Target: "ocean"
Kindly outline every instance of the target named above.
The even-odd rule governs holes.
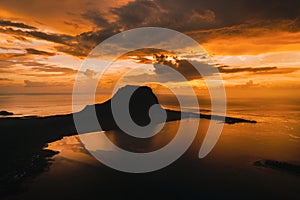
[[[300,99],[296,97],[284,98],[271,98],[263,97],[261,98],[233,98],[227,99],[227,116],[234,117],[239,117],[252,120],[255,120],[266,125],[273,124],[266,128],[269,128],[277,127],[277,132],[289,135],[294,139],[299,139],[300,135]],[[45,116],[72,113],[72,95],[68,94],[10,94],[8,95],[0,94],[0,110],[4,110],[15,113],[11,117],[34,116]],[[167,95],[160,95],[159,99],[163,107],[177,110],[179,109],[175,101],[174,101]],[[210,113],[210,101],[206,98],[199,99],[200,111],[204,113]],[[95,95],[95,103],[100,103],[110,98],[109,96],[105,96]],[[184,110],[194,112],[198,109],[191,107],[186,107]],[[79,111],[84,108],[84,105],[79,105],[75,111]],[[82,99],[87,98],[83,94]],[[186,97],[186,98],[188,102],[188,97]]]
[[[256,120],[256,124],[243,123],[233,124],[225,124],[221,136],[213,149],[205,158],[199,159],[198,154],[202,141],[210,121],[205,119],[200,120],[198,133],[190,148],[177,160],[165,168],[154,172],[143,174],[130,174],[117,171],[106,166],[92,157],[90,153],[86,151],[78,136],[70,136],[49,144],[48,149],[59,151],[60,153],[54,156],[51,165],[48,170],[26,184],[28,191],[7,199],[28,199],[39,198],[43,199],[64,198],[71,198],[102,197],[106,199],[128,197],[138,198],[146,195],[147,199],[153,199],[157,197],[178,199],[221,198],[225,196],[245,199],[259,196],[266,198],[293,198],[300,197],[300,176],[288,172],[254,166],[255,161],[263,159],[270,159],[300,165],[300,100],[296,98],[232,98],[227,100],[227,116]],[[72,112],[72,99],[70,95],[56,94],[46,95],[0,95],[1,110],[13,111],[18,116],[34,115],[43,116],[68,113]],[[197,126],[198,122],[188,119],[179,121],[169,122],[165,124],[164,132],[149,142],[130,141],[118,131],[113,131],[89,133],[84,137],[93,137],[101,134],[105,134],[114,143],[129,151],[144,152],[150,149],[159,149],[172,140],[179,123],[187,123],[191,126]],[[210,107],[209,101],[200,99],[200,107],[203,112],[209,113]],[[166,97],[162,100],[164,107],[176,109],[176,104]],[[190,112],[196,109],[190,106]],[[102,143],[102,148],[108,144]]]

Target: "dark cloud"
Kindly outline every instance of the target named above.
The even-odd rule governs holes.
[[[300,70],[300,68],[277,68],[277,69],[265,71],[259,71],[255,73],[261,75],[266,75],[266,74],[270,75],[275,74],[287,74],[295,72]]]
[[[41,82],[37,82],[28,80],[24,80],[24,86],[27,87],[43,87],[47,86],[47,83]]]
[[[12,81],[12,79],[6,78],[0,78],[0,81]]]
[[[200,79],[202,77],[201,76],[193,64],[196,64],[196,62],[192,63],[186,60],[181,60],[174,56],[172,61],[167,60],[168,56],[161,54],[163,55],[155,55],[157,63],[158,64],[154,64],[155,72],[157,74],[164,77],[170,77],[168,74],[170,73],[166,66],[168,66],[174,69],[188,80]],[[197,65],[200,65],[202,72],[210,70],[212,66],[202,63],[198,62],[197,61]]]
[[[262,31],[266,31],[270,32],[275,30],[292,31],[298,31],[300,27],[300,5],[299,1],[293,0],[282,1],[278,0],[272,1],[244,0],[240,1],[230,0],[222,0],[199,1],[189,0],[185,1],[177,0],[137,0],[120,7],[111,9],[111,13],[116,16],[116,21],[109,23],[100,11],[92,10],[88,11],[81,15],[95,24],[100,29],[79,34],[75,40],[77,41],[76,48],[70,47],[64,47],[66,52],[75,55],[85,55],[99,43],[122,30],[127,30],[133,28],[151,26],[169,28],[184,32],[199,31],[196,35],[190,34],[199,42],[204,42],[210,39],[221,36],[240,35],[259,35]],[[258,27],[260,30],[256,31]]]
[[[75,23],[66,21],[64,21],[64,24],[71,26],[72,26],[76,29],[79,28],[79,25]]]
[[[31,48],[26,48],[26,52],[30,54],[39,55],[49,56],[53,56],[57,54],[49,52],[48,52],[35,49]]]
[[[203,77],[201,76],[211,76],[217,73],[219,72],[214,64],[209,64],[210,60],[205,54],[198,57],[202,59],[200,60],[195,60],[187,58],[179,58],[175,55],[169,56],[171,55],[166,55],[162,54],[158,55],[159,54],[155,54],[154,57],[155,57],[156,63],[164,65],[171,67],[184,76],[185,76],[186,79],[190,80],[199,79]]]
[[[213,11],[215,14],[215,18],[216,22],[214,26],[217,27],[222,27],[240,24],[242,24],[248,21],[257,21],[289,19],[294,19],[299,17],[300,9],[300,2],[297,0],[288,0],[284,1],[280,0],[268,0],[264,1],[256,0],[242,0],[238,1],[234,0],[220,0],[198,1],[188,0],[184,1],[176,0],[156,0],[164,9],[173,10],[173,14],[177,12],[177,15],[181,15],[181,13],[186,13],[194,9],[198,11],[209,10]],[[197,27],[200,29],[202,27]]]
[[[83,57],[87,55],[88,55],[88,54],[92,48],[93,47],[87,48],[89,47],[82,47],[81,45],[77,44],[76,45],[74,44],[73,46],[63,45],[57,46],[54,48],[61,52],[63,52],[70,55],[78,57]]]
[[[0,22],[0,32],[8,33],[20,39],[26,39],[27,36],[60,44],[55,48],[59,51],[76,56],[85,56],[98,44],[116,33],[133,28],[151,26],[168,28],[187,33],[199,42],[204,42],[215,37],[235,35],[258,35],[264,30],[270,32],[275,30],[292,31],[296,31],[300,30],[300,1],[296,0],[269,0],[265,1],[251,0],[243,0],[239,1],[233,0],[212,0],[206,1],[184,0],[136,0],[119,7],[111,9],[110,12],[113,16],[109,15],[106,16],[101,12],[91,7],[80,14],[82,18],[91,22],[95,25],[91,30],[74,36],[69,35],[44,32],[35,29],[35,27],[21,23],[2,20]],[[78,24],[68,21],[63,21],[66,25],[78,27]],[[260,31],[248,31],[251,30],[256,30],[260,27]],[[15,26],[23,29],[14,29]],[[72,15],[77,14],[69,11]],[[196,32],[195,34],[189,32]]]
[[[235,67],[224,65],[213,65],[205,63],[205,61],[202,62],[185,59],[179,59],[175,56],[162,54],[154,54],[155,61],[153,66],[154,66],[153,74],[144,73],[139,75],[132,76],[126,77],[130,79],[138,82],[149,81],[162,81],[167,82],[169,81],[174,82],[179,81],[177,76],[167,68],[170,67],[175,70],[180,74],[184,76],[186,80],[194,80],[201,79],[205,76],[212,76],[218,73],[223,73],[227,74],[236,73],[254,73],[258,75],[271,74],[283,74],[292,73],[296,71],[300,70],[299,68],[265,67]],[[140,62],[142,62],[141,58],[137,57],[136,59]],[[145,63],[150,62],[147,59]],[[197,69],[200,69],[200,74],[199,72]],[[251,82],[248,83],[251,84]]]
[[[82,15],[82,17],[90,21],[94,24],[99,27],[104,27],[106,28],[110,23],[102,16],[105,16],[98,11],[96,10],[89,10],[85,12]]]
[[[24,37],[15,35],[14,37],[13,35],[14,38],[20,41],[25,42],[31,42],[31,40]]]
[[[300,68],[295,68],[279,67],[281,68],[275,67],[237,67],[223,66],[219,66],[218,68],[220,73],[242,73],[240,72],[254,73],[258,75],[271,74],[283,74],[292,73],[297,71],[300,70]]]
[[[62,76],[71,75],[77,73],[77,70],[71,69],[72,68],[60,67],[48,65],[43,65],[45,66],[37,66],[30,68],[35,72],[45,72],[48,74],[41,74],[37,73],[27,74],[25,75],[36,76]]]
[[[45,40],[57,43],[64,44],[68,45],[71,40],[72,42],[73,37],[69,35],[63,34],[48,33],[37,31],[29,31],[31,32],[26,32],[25,34],[36,38]]]
[[[187,80],[193,80],[202,79],[203,76],[211,76],[218,72],[215,66],[208,64],[204,62],[188,60],[184,59],[178,59],[175,55],[154,54],[155,60],[153,66],[154,68],[153,73],[149,73],[151,74],[145,72],[141,74],[128,76],[127,78],[129,81],[144,82],[146,81],[151,82],[159,81],[157,82],[183,82]],[[140,61],[140,58],[136,58]]]
[[[16,36],[28,37],[32,37],[38,39],[40,39],[52,42],[61,44],[70,45],[72,44],[73,36],[68,35],[64,34],[49,33],[38,31],[21,30],[17,29],[9,28],[0,28],[0,32]]]
[[[300,2],[297,0],[284,0],[286,1],[278,0],[268,0],[264,1],[256,0],[243,0],[242,2],[241,0],[242,8],[241,6],[243,13],[244,11],[244,16],[251,19],[255,18],[260,19],[294,19],[299,17],[300,9]]]
[[[220,0],[200,1],[188,0],[184,1],[178,0],[155,0],[141,1],[137,0],[122,7],[113,9],[112,11],[118,18],[117,23],[125,29],[146,26],[158,26],[170,28],[181,31],[205,30],[205,29],[226,27],[236,25],[243,24],[249,22],[253,22],[271,20],[279,20],[296,19],[299,17],[300,9],[300,3],[296,0],[289,0],[285,1],[279,0],[272,1],[244,0],[239,1],[231,0]]]
[[[228,66],[222,66],[218,67],[218,68],[221,73],[231,73],[248,72],[263,72],[268,71],[275,70],[278,68],[276,67],[258,67],[254,68],[250,67],[240,68],[232,68]]]
[[[31,29],[37,29],[36,27],[30,26],[23,23],[18,22],[14,22],[6,20],[0,20],[0,26],[7,27],[14,27],[18,28]]]
[[[171,1],[167,4],[163,1],[156,0],[152,1],[148,1],[133,1],[122,7],[116,8],[110,11],[118,17],[116,24],[124,29],[128,29],[132,28],[150,26],[162,27],[174,29],[180,31],[195,30],[201,28],[207,28],[215,26],[215,12],[208,8],[203,8],[194,6],[198,4],[196,0],[191,3],[187,3],[182,1]]]
[[[60,34],[43,32],[36,30],[32,31],[26,30],[22,30],[10,28],[1,28],[0,26],[0,32],[11,35],[18,39],[22,41],[27,41],[29,40],[24,37],[34,38],[44,40],[55,43],[57,43],[59,46],[56,47],[57,50],[63,52],[76,56],[85,56],[94,46],[89,44],[85,44],[85,42],[87,43],[90,41],[86,41],[81,38],[81,35],[75,36],[68,35],[64,34]],[[28,51],[27,52],[32,54],[45,55],[51,56],[52,54],[53,53],[45,52],[41,51],[30,48],[26,50]]]
[[[112,13],[118,16],[118,21],[116,22],[118,25],[123,27],[127,29],[134,27],[147,26],[151,24],[158,24],[155,26],[159,26],[164,18],[161,18],[161,15],[164,13],[162,9],[153,1],[133,1],[135,2],[131,2],[124,6],[119,8],[112,9]]]
[[[83,57],[87,55],[94,47],[104,40],[115,34],[120,32],[118,28],[113,24],[108,27],[104,28],[103,30],[99,30],[84,32],[75,36],[68,35],[64,34],[46,33],[39,31],[26,31],[10,29],[2,29],[2,33],[3,32],[14,35],[17,37],[25,37],[23,36],[31,37],[48,41],[53,42],[59,44],[54,48],[57,50],[74,56]],[[1,28],[0,31],[1,33]]]
[[[72,43],[69,45],[59,46],[55,47],[60,51],[70,54],[74,56],[78,56],[82,57],[88,55],[93,48],[100,43],[106,39],[120,32],[120,30],[113,24],[108,27],[100,30],[84,32],[72,38]]]
[[[43,77],[48,77],[63,76],[72,75],[77,73],[77,70],[65,67],[62,67],[32,60],[32,58],[28,57],[20,57],[18,58],[20,59],[11,61],[12,60],[0,60],[0,72],[3,73],[11,73],[24,75],[28,76]],[[29,67],[21,70],[16,66],[21,65],[27,67]]]

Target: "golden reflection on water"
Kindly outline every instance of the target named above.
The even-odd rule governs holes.
[[[167,122],[161,131],[152,137],[148,138],[136,138],[129,135],[119,130],[107,131],[96,132],[84,134],[80,135],[80,137],[77,135],[68,137],[64,137],[63,139],[49,144],[48,149],[49,149],[61,152],[58,156],[66,157],[71,159],[76,158],[77,160],[83,158],[85,159],[86,155],[89,155],[88,151],[84,148],[87,148],[91,151],[102,150],[109,151],[113,151],[116,149],[111,148],[111,146],[103,140],[100,140],[104,133],[109,140],[117,146],[125,150],[132,152],[151,152],[162,148],[166,145],[172,142],[178,130],[180,123],[184,123],[190,127],[194,126],[198,126],[199,122],[200,126],[195,139],[198,147],[201,142],[203,138],[205,132],[208,126],[208,120],[200,120],[192,119],[185,119],[180,121]],[[80,140],[80,138],[88,142],[88,147],[84,147]],[[190,129],[186,128],[186,133],[188,136]]]
[[[231,125],[225,124],[221,137],[212,151],[204,160],[209,161],[219,162],[226,165],[230,165],[250,163],[258,159],[272,159],[300,163],[300,139],[290,137],[285,128],[280,124],[264,123],[253,124],[237,124]],[[111,131],[88,133],[80,136],[90,140],[93,144],[89,144],[89,150],[107,150],[114,151],[114,149],[106,149],[110,146],[101,140],[99,136],[105,134],[114,144],[123,149],[133,152],[149,152],[154,151],[163,147],[167,144],[171,142],[177,132],[180,121],[167,122],[164,127],[159,133],[152,137],[147,139],[139,139],[132,137],[121,131]],[[58,141],[51,143],[48,148],[54,150],[61,152],[56,157],[62,157],[82,162],[90,163],[94,164],[98,162],[86,150],[80,141],[79,136],[70,136]],[[198,133],[193,143],[184,156],[193,158],[194,162],[198,162],[198,153],[209,124],[210,120],[201,119],[199,125]],[[199,121],[187,120],[181,120],[181,123],[187,123],[191,126]]]

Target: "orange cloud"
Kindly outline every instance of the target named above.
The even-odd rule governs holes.
[[[277,86],[284,85],[291,87],[299,82],[299,68],[300,64],[299,55],[300,43],[299,6],[287,1],[274,0],[272,4],[261,1],[251,1],[241,0],[239,4],[233,4],[228,0],[197,1],[161,0],[138,1],[130,0],[103,0],[101,2],[90,0],[41,1],[35,0],[19,1],[13,0],[1,0],[0,5],[0,46],[0,73],[5,78],[0,79],[0,91],[22,91],[24,84],[38,87],[26,87],[26,91],[42,91],[48,87],[62,90],[71,88],[77,71],[79,58],[83,59],[95,46],[107,38],[126,29],[147,26],[157,26],[169,28],[184,32],[199,42],[214,58],[227,86],[264,87],[272,84]],[[186,76],[195,85],[202,85],[199,77],[188,62],[182,58],[176,65],[170,61],[163,61],[163,64],[168,64]],[[138,64],[153,64],[153,53],[166,53],[160,50],[149,52],[149,50],[141,50],[125,55],[119,59],[134,61]],[[105,76],[103,88],[111,88],[117,80],[119,70],[121,74],[126,72],[130,66],[125,65]],[[88,78],[93,78],[97,72],[93,71],[80,72]],[[163,74],[164,70],[153,67],[156,72]],[[68,57],[72,62],[65,61]],[[221,65],[228,65],[228,67],[221,67]],[[250,78],[254,82],[247,82]],[[142,73],[141,78],[145,78]]]

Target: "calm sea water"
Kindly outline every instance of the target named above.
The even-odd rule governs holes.
[[[140,175],[121,173],[106,167],[91,156],[82,145],[78,136],[70,136],[49,144],[49,149],[61,152],[54,157],[53,163],[48,171],[40,175],[28,184],[29,190],[26,192],[8,199],[40,199],[67,198],[78,199],[97,195],[104,198],[137,197],[147,194],[150,200],[163,193],[166,198],[198,199],[202,198],[207,199],[228,196],[246,197],[291,198],[297,199],[300,195],[300,180],[298,175],[253,166],[253,162],[260,159],[272,159],[296,164],[300,164],[300,101],[296,98],[237,98],[228,100],[227,116],[241,117],[258,121],[258,124],[225,124],[220,138],[210,154],[202,159],[198,158],[199,149],[210,120],[201,119],[198,133],[192,145],[184,155],[168,167],[159,171],[148,174]],[[68,113],[72,111],[71,95],[11,95],[9,96],[0,96],[1,110],[11,111],[20,116],[25,115],[50,115]],[[173,138],[179,123],[187,123],[193,127],[199,124],[192,119],[171,122],[166,123],[163,134],[159,134],[148,142],[132,141],[118,131],[114,131],[90,133],[83,136],[93,138],[99,134],[106,134],[109,139],[119,146],[130,151],[143,152],[161,148]],[[200,106],[203,111],[209,113],[210,106],[208,100],[200,99]],[[176,104],[166,97],[163,101],[164,106],[176,109]],[[196,110],[190,106],[189,110]],[[106,147],[103,143],[99,147]]]
[[[294,137],[294,139],[299,139],[300,135],[300,98],[232,98],[227,100],[227,116],[238,117],[254,120],[267,124],[273,124],[273,126],[278,126],[278,130]],[[4,110],[12,112],[17,116],[33,116],[31,115],[43,116],[72,113],[72,96],[68,94],[50,94],[44,95],[33,94],[29,95],[0,95],[0,110]],[[169,96],[161,96],[160,100],[163,105],[168,108],[174,109],[178,109],[176,102],[169,98]],[[200,108],[201,112],[209,113],[210,109],[210,100],[205,98],[203,99],[199,99]],[[99,104],[110,97],[96,96],[94,101]],[[185,110],[192,111],[196,111],[196,108],[190,107],[186,107]],[[82,110],[84,106],[83,104],[78,106],[76,111]],[[83,100],[87,97],[83,94],[82,99]],[[188,96],[185,100],[189,101]]]
[[[19,94],[17,95],[0,95],[0,109],[12,112],[16,115],[13,116],[23,116],[34,115],[41,116],[61,114],[66,114],[72,112],[72,96],[67,94],[50,94],[46,95],[38,94]]]

